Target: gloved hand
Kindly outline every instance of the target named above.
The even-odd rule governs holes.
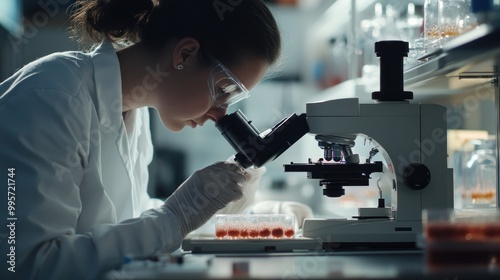
[[[230,202],[240,199],[243,195],[242,185],[245,181],[245,170],[237,164],[226,162],[218,162],[214,164],[199,170],[192,174],[171,196],[167,198],[163,206],[176,214],[179,220],[183,237],[203,224],[207,221],[219,210],[226,206]]]
[[[302,228],[303,222],[305,218],[313,218],[313,213],[312,209],[308,206],[302,203],[290,201],[275,201],[269,200],[267,201],[262,201],[257,203],[252,207],[251,212],[257,214],[286,214],[295,216],[297,225],[299,229]]]
[[[241,199],[230,202],[227,206],[217,212],[217,214],[237,214],[241,213],[246,209],[255,203],[255,196],[260,184],[260,180],[263,174],[267,171],[266,167],[255,168],[253,166],[246,169],[245,175],[246,181],[244,182],[242,187],[243,191],[243,195]],[[232,163],[236,163],[232,155],[227,161]]]

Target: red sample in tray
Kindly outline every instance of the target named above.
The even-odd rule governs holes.
[[[217,230],[216,233],[216,237],[218,238],[222,238],[226,236],[227,235],[227,231],[225,230]]]
[[[284,234],[284,232],[282,228],[274,228],[271,233],[273,237],[277,238],[281,238]]]
[[[230,229],[229,228],[228,233],[229,236],[234,238],[239,236],[240,235],[240,231],[237,229]]]
[[[295,221],[294,217],[290,215],[278,214],[222,214],[216,216],[217,221],[215,227],[215,234],[217,238],[222,239],[276,239],[293,238],[295,234],[294,229],[295,225]]]
[[[266,228],[262,229],[261,228],[260,234],[259,232],[260,237],[267,237],[271,235],[271,233],[270,229]]]
[[[249,235],[249,231],[246,229],[242,229],[240,232],[240,236],[243,238],[247,238]]]
[[[257,238],[259,235],[259,231],[257,230],[250,230],[249,232],[249,236],[252,238]]]

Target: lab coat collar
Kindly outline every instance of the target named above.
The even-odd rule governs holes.
[[[120,132],[122,121],[122,93],[120,67],[117,55],[112,43],[108,41],[103,41],[91,54],[94,67],[94,77],[96,92],[98,113],[101,125],[115,132]]]
[[[110,41],[103,41],[91,54],[92,61],[94,66],[94,77],[96,100],[97,104],[96,109],[99,119],[103,139],[108,139],[116,145],[116,150],[110,148],[106,152],[110,155],[117,153],[122,160],[125,173],[121,174],[127,174],[128,180],[121,181],[120,201],[113,201],[116,207],[123,210],[119,213],[117,213],[120,218],[127,217],[133,217],[138,204],[134,194],[134,189],[133,184],[134,180],[133,161],[131,161],[130,148],[122,112],[122,92],[120,67],[116,51]],[[131,204],[125,207],[124,204]],[[115,165],[115,169],[120,168]]]

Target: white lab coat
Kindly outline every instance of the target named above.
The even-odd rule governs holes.
[[[150,209],[161,205],[162,201],[149,198],[146,191],[148,178],[147,167],[152,158],[152,148],[147,107],[134,110],[123,119],[121,109],[121,82],[118,58],[111,43],[105,42],[91,53],[73,52],[55,53],[28,64],[0,85],[0,179],[2,192],[0,204],[0,219],[4,224],[7,218],[7,190],[8,168],[15,168],[15,191],[11,189],[11,196],[15,195],[15,237],[15,244],[9,244],[2,238],[1,258],[5,258],[11,246],[15,246],[15,274],[6,270],[6,261],[2,259],[1,272],[2,280],[11,277],[19,278],[62,279],[95,278],[98,274],[120,264],[125,254],[147,255],[160,251],[172,251],[178,248],[182,238],[178,218],[166,210]],[[5,225],[0,227],[0,237],[10,236],[11,232]]]

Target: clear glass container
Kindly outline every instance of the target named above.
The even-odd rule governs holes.
[[[425,39],[423,38],[418,38],[413,41],[409,51],[408,58],[408,60],[410,63],[415,61],[421,56],[425,53]]]
[[[477,19],[475,15],[472,11],[472,5],[471,0],[461,0],[460,5],[462,17],[460,24],[460,33],[463,34],[477,27],[478,23],[477,24]]]
[[[466,160],[463,172],[463,184],[462,203],[465,208],[488,207],[494,207],[496,204],[496,152],[496,142],[493,138],[486,140],[474,140],[474,150],[468,157]]]
[[[464,177],[463,173],[465,169],[465,161],[468,156],[469,151],[468,151],[463,147],[456,151],[455,151],[452,157],[453,178],[454,194],[454,208],[459,209],[463,208],[462,197],[464,193]]]
[[[461,3],[464,0],[439,0],[438,19],[438,24],[441,36],[441,46],[451,40],[457,37],[461,34],[461,27],[463,23],[463,14]]]
[[[295,235],[295,220],[294,216],[282,214],[228,214],[224,215],[216,215],[215,237],[219,239],[272,239],[293,238]]]
[[[439,24],[439,0],[426,0],[424,3],[424,28],[425,50],[426,53],[430,52],[441,47],[441,32]]]

